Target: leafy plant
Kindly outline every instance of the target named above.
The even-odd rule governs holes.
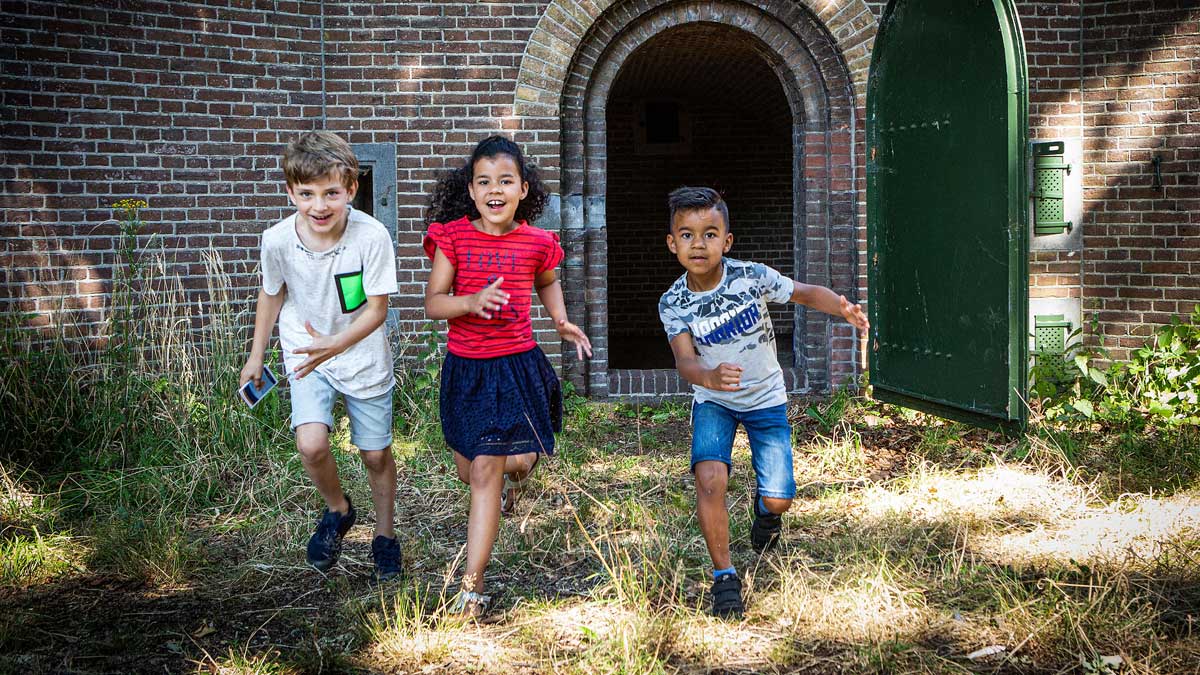
[[[395,392],[398,430],[412,437],[438,428],[438,417],[440,390],[440,370],[445,351],[442,337],[432,324],[426,324],[421,331],[421,337],[416,340],[401,340],[399,346],[395,351],[397,363],[409,362],[397,369],[397,386]],[[415,357],[408,357],[407,352],[416,349]]]
[[[1062,420],[1081,419],[1125,426],[1140,427],[1150,423],[1172,426],[1200,424],[1200,305],[1185,321],[1175,316],[1170,323],[1159,328],[1145,346],[1135,351],[1129,361],[1112,363],[1103,369],[1097,365],[1109,359],[1108,353],[1102,348],[1084,348],[1077,339],[1069,341],[1065,356],[1068,377],[1054,380],[1051,368],[1035,364],[1032,370],[1033,382],[1032,392],[1048,418]]]
[[[1158,329],[1147,345],[1135,351],[1130,362],[1111,366],[1107,376],[1109,382],[1100,380],[1094,401],[1094,412],[1108,418],[1127,419],[1134,422],[1151,420],[1171,426],[1200,424],[1200,304],[1186,321],[1173,316],[1171,323]],[[1089,367],[1087,362],[1077,360],[1080,369]]]
[[[828,432],[839,424],[848,411],[854,398],[848,387],[842,387],[835,390],[828,400],[821,405],[811,404],[805,408],[804,414],[814,420],[821,426],[823,431]]]
[[[638,403],[629,404],[625,403],[616,404],[615,411],[616,415],[629,419],[657,424],[666,422],[673,419],[686,419],[690,414],[690,406],[686,403],[667,401],[657,405],[645,405]]]

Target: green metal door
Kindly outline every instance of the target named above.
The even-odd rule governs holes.
[[[874,47],[867,91],[867,192],[870,337],[870,380],[877,398],[953,418],[995,426],[1023,425],[1025,419],[1028,195],[1025,160],[1027,105],[1025,53],[1012,0],[891,0],[883,13]]]

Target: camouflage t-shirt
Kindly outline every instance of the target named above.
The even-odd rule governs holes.
[[[719,391],[693,385],[695,403],[711,401],[735,410],[748,411],[787,403],[786,389],[777,355],[773,328],[766,302],[784,303],[789,301],[794,289],[792,281],[767,265],[723,258],[723,278],[712,291],[696,292],[688,289],[686,272],[660,298],[659,313],[669,340],[684,332],[690,333],[703,367],[711,369],[724,362],[742,366],[741,389],[733,392]]]

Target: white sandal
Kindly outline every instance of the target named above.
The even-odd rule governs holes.
[[[528,479],[528,473],[525,479],[519,481],[512,479],[508,473],[504,473],[504,484],[502,489],[500,510],[503,515],[512,515],[514,511],[520,495]]]
[[[491,596],[485,595],[471,591],[462,591],[460,590],[456,598],[453,609],[454,613],[468,616],[472,618],[478,619],[484,616],[490,608],[491,600]]]
[[[519,498],[540,460],[542,454],[538,453],[535,458],[529,469],[521,480],[516,480],[512,478],[510,473],[504,473],[504,483],[501,495],[501,513],[504,515],[511,515],[515,510]]]

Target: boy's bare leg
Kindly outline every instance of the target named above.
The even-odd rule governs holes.
[[[374,535],[394,538],[394,510],[397,480],[397,471],[393,453],[390,446],[380,450],[359,452],[366,469],[371,490],[376,519]]]
[[[697,494],[697,514],[701,530],[703,535],[715,569],[726,569],[732,566],[729,548],[729,519],[725,500],[727,491],[729,472],[727,465],[720,461],[699,461],[695,466],[694,472]]]
[[[780,515],[786,512],[790,507],[793,501],[792,499],[765,497],[761,497],[763,504],[770,513]]]
[[[471,497],[468,526],[466,574],[464,578],[464,588],[481,593],[484,587],[484,573],[498,533],[500,517],[500,501],[506,457],[479,455],[471,463],[470,474]]]
[[[328,428],[322,423],[306,423],[295,428],[297,448],[306,472],[331,511],[335,511],[344,515],[349,511],[349,504],[340,485],[336,465],[330,449]]]

